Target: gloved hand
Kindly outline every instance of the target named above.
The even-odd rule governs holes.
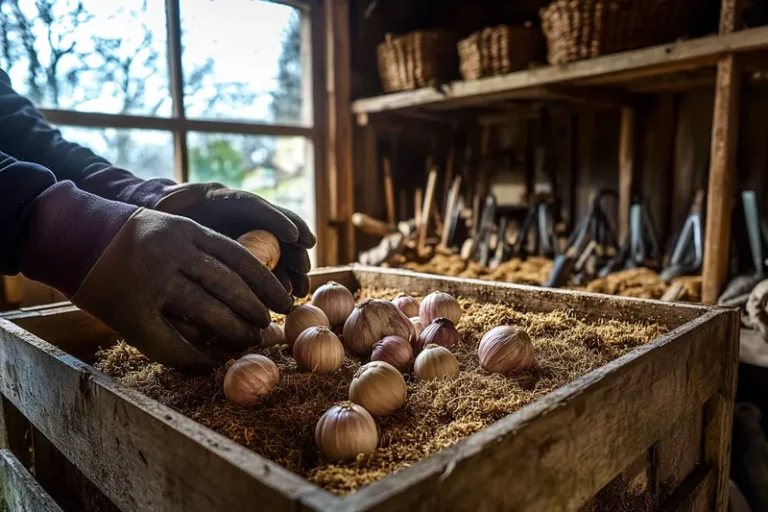
[[[260,229],[271,232],[280,242],[281,256],[277,266],[273,271],[284,287],[298,297],[306,296],[310,288],[307,274],[311,267],[307,250],[315,245],[316,239],[304,221],[297,215],[289,210],[278,207],[255,195],[242,191],[233,190],[216,183],[188,183],[171,187],[165,195],[155,206],[156,210],[186,217],[225,236],[235,239],[249,231]]]
[[[171,324],[169,318],[177,317],[203,330],[229,346],[241,350],[260,343],[260,328],[266,327],[270,321],[269,309],[286,314],[294,302],[275,276],[243,247],[229,239],[184,218],[146,209],[138,209],[122,227],[93,266],[72,298],[72,302],[100,319],[150,358],[163,364],[190,369],[208,368],[213,362],[185,340]]]

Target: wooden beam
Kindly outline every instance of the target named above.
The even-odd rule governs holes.
[[[327,151],[328,145],[328,106],[326,92],[327,77],[326,26],[326,16],[323,3],[319,1],[309,12],[310,19],[312,63],[312,95],[314,132],[313,141],[315,176],[315,228],[317,236],[317,241],[315,263],[319,266],[331,265],[334,260],[333,254],[338,249],[336,229],[331,226],[331,209],[329,198],[330,183],[328,170],[329,160]]]
[[[710,164],[704,258],[703,268],[702,301],[707,304],[715,304],[727,278],[731,228],[731,219],[736,169],[736,156],[738,136],[738,115],[742,78],[742,67],[736,56],[730,53],[719,60],[717,71]],[[732,34],[740,25],[743,0],[722,0],[720,30],[721,34]],[[747,31],[742,31],[735,35],[743,35]]]
[[[618,77],[619,83],[631,82],[643,77],[656,76],[683,70],[714,66],[720,57],[732,53],[741,53],[768,48],[768,26],[741,31],[737,34],[724,33],[724,35],[706,37],[609,55],[559,66],[551,66],[516,72],[501,76],[469,81],[456,81],[439,90],[428,88],[391,94],[355,101],[352,108],[355,113],[395,110],[409,107],[456,103],[460,99],[474,98],[486,102],[488,95],[501,100],[506,94],[513,96],[521,91],[544,86],[590,80],[589,85],[603,85]]]
[[[637,135],[636,126],[636,115],[634,107],[623,107],[621,113],[619,156],[619,212],[618,233],[620,242],[624,240],[628,232],[629,216],[632,199],[633,186],[636,178],[635,152]]]
[[[4,449],[0,451],[0,509],[15,512],[61,512],[61,508],[51,499],[14,455],[9,450]]]
[[[326,22],[327,62],[328,138],[328,152],[332,217],[339,225],[339,246],[335,259],[326,263],[335,264],[354,261],[355,257],[354,228],[351,222],[351,217],[354,212],[354,193],[352,145],[352,131],[353,121],[351,109],[351,73],[349,7],[349,0],[325,0]]]

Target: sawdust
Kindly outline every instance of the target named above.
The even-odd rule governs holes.
[[[407,371],[408,398],[405,406],[390,417],[376,419],[380,435],[379,448],[371,454],[359,456],[356,461],[343,463],[329,461],[319,454],[314,443],[314,428],[319,417],[331,404],[347,399],[349,381],[361,362],[348,355],[340,372],[328,375],[316,375],[299,372],[286,346],[252,350],[272,358],[280,369],[281,379],[278,387],[264,403],[249,410],[226,401],[222,389],[226,366],[207,376],[188,376],[149,361],[132,347],[122,343],[98,354],[97,367],[121,382],[180,412],[336,494],[344,495],[446,448],[469,435],[664,333],[658,325],[613,321],[587,322],[566,311],[532,314],[525,314],[506,304],[483,304],[459,297],[464,314],[458,326],[462,343],[454,350],[463,372],[457,379],[416,383]],[[505,324],[519,326],[529,331],[536,351],[536,364],[531,370],[508,377],[487,373],[479,367],[476,351],[481,336],[492,327]],[[399,290],[364,290],[357,294],[357,299],[373,297],[390,299],[398,295]]]

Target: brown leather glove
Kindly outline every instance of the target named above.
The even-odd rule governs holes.
[[[186,340],[170,323],[173,318],[181,319],[215,337],[219,342],[240,350],[260,343],[260,328],[266,327],[270,321],[269,309],[286,314],[294,302],[275,276],[242,246],[188,219],[151,210],[139,209],[123,226],[91,269],[72,299],[73,303],[95,315],[151,359],[168,365],[190,369],[202,369],[210,366],[212,361]]]
[[[273,271],[285,288],[298,297],[304,297],[309,291],[309,281],[307,275],[311,267],[307,250],[315,245],[316,239],[304,221],[297,215],[289,210],[278,207],[255,195],[242,191],[233,190],[216,183],[189,183],[171,187],[166,195],[154,206],[157,210],[187,217],[217,232],[234,239],[252,230],[261,229],[271,232],[281,243],[281,257],[277,266]]]

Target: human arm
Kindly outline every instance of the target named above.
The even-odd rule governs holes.
[[[77,305],[100,319],[151,358],[167,364],[188,368],[206,367],[211,361],[185,339],[171,324],[171,319],[180,319],[217,338],[223,344],[240,349],[260,343],[260,328],[268,326],[270,320],[269,309],[286,314],[293,301],[272,273],[237,243],[187,219],[102,198],[79,189],[70,182],[57,182],[52,172],[37,164],[18,161],[4,154],[0,154],[0,260],[0,271],[4,274],[21,273],[58,289]]]

